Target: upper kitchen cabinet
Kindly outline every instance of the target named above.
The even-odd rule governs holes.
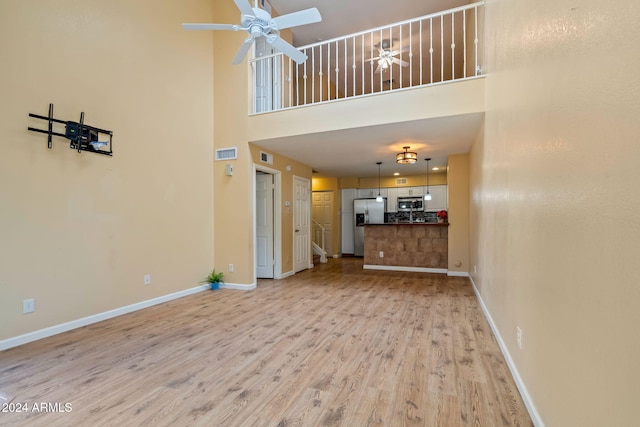
[[[400,197],[412,197],[423,196],[424,192],[424,187],[420,186],[416,186],[418,187],[399,187],[397,190],[397,196]]]
[[[429,191],[433,199],[424,201],[424,210],[430,212],[444,210],[448,210],[447,185],[437,185],[429,187]],[[426,186],[425,188],[425,194],[426,192]]]
[[[397,205],[398,189],[396,188],[387,188],[387,212],[397,212]]]
[[[360,198],[373,198],[377,197],[379,192],[381,196],[386,197],[387,195],[387,189],[385,188],[377,189],[379,188],[363,188],[357,190],[357,197]]]

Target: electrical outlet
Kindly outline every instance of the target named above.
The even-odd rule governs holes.
[[[34,312],[35,310],[35,306],[34,299],[27,299],[23,300],[23,312],[24,314]]]
[[[521,328],[518,326],[516,329],[516,334],[517,342],[519,349],[523,349],[523,337]]]
[[[234,272],[234,264],[229,263],[231,264],[228,265],[228,271],[230,272]]]
[[[144,285],[146,286],[151,284],[151,276],[150,274],[146,274],[145,276],[144,274]]]
[[[382,258],[384,258],[384,252],[382,251],[379,252],[379,257]]]

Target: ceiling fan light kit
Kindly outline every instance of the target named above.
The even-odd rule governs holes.
[[[394,56],[406,51],[410,48],[408,46],[398,50],[392,50],[392,42],[388,39],[383,39],[381,42],[375,45],[379,53],[378,57],[369,58],[372,65],[376,59],[378,65],[374,73],[380,73],[387,70],[393,64],[397,64],[403,67],[408,67],[410,63]]]
[[[249,36],[240,47],[232,63],[237,64],[241,63],[256,39],[262,36],[274,48],[289,57],[298,64],[304,63],[308,56],[280,37],[280,30],[322,21],[321,15],[316,7],[272,18],[269,12],[257,7],[253,7],[245,0],[233,0],[241,14],[241,25],[225,24],[185,23],[181,26],[186,30],[219,30],[236,31],[243,30],[247,32]]]

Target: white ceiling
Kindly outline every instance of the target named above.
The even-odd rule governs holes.
[[[483,114],[469,114],[460,116],[439,118],[345,130],[276,139],[256,142],[259,146],[309,165],[322,176],[369,177],[378,175],[376,161],[382,161],[381,172],[384,177],[398,172],[403,176],[426,173],[426,157],[432,158],[430,166],[446,167],[449,154],[467,153],[483,121]],[[472,3],[468,0],[321,0],[268,0],[275,11],[281,15],[313,7],[317,7],[323,18],[322,22],[292,29],[295,46],[301,46],[400,21]],[[395,163],[395,154],[401,152],[403,145],[411,145],[411,151],[418,152],[419,162],[413,165],[399,165]]]

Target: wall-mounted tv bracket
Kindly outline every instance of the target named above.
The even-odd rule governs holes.
[[[111,156],[113,155],[112,146],[112,140],[113,132],[84,124],[84,112],[81,113],[79,122],[67,121],[60,120],[53,117],[53,104],[49,104],[49,110],[48,117],[35,114],[29,113],[29,117],[31,117],[48,121],[48,130],[44,130],[28,127],[29,131],[43,133],[48,135],[48,148],[52,149],[52,136],[58,136],[66,138],[70,140],[70,149],[77,149],[78,152],[85,151]],[[65,124],[65,133],[62,133],[53,131],[54,123]],[[99,141],[99,135],[108,135],[108,141]]]

